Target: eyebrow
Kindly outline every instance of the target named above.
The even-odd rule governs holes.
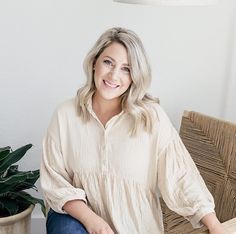
[[[114,62],[116,62],[116,60],[109,56],[104,56],[110,59]],[[130,67],[129,66],[131,65],[124,63],[122,65]]]

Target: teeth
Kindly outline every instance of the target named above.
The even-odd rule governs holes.
[[[105,81],[104,82],[105,84],[112,88],[114,88],[118,87],[118,85],[110,83],[111,82]]]

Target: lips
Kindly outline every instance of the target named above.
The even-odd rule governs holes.
[[[112,88],[116,88],[120,86],[116,84],[106,80],[103,80],[104,84],[109,87]]]

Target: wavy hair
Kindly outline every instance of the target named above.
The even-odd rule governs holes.
[[[90,120],[90,114],[87,108],[89,100],[91,99],[95,91],[95,86],[93,74],[93,67],[97,59],[104,50],[106,48],[113,42],[117,42],[121,44],[126,48],[128,56],[128,62],[130,66],[130,72],[132,83],[126,92],[121,95],[121,106],[123,110],[131,116],[133,125],[131,129],[131,135],[134,136],[141,128],[150,133],[152,130],[155,119],[153,113],[153,103],[158,103],[158,99],[153,97],[146,92],[149,87],[151,82],[151,70],[144,47],[139,37],[132,31],[124,28],[116,27],[110,29],[109,29],[102,34],[88,53],[84,61],[84,71],[87,77],[87,81],[84,86],[79,89],[77,93],[77,107],[79,116],[86,122]]]

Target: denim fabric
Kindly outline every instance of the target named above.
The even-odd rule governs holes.
[[[61,214],[56,212],[51,209],[50,209],[48,213],[46,224],[47,234],[88,234],[88,233],[82,223],[81,224],[78,220],[67,214]]]

